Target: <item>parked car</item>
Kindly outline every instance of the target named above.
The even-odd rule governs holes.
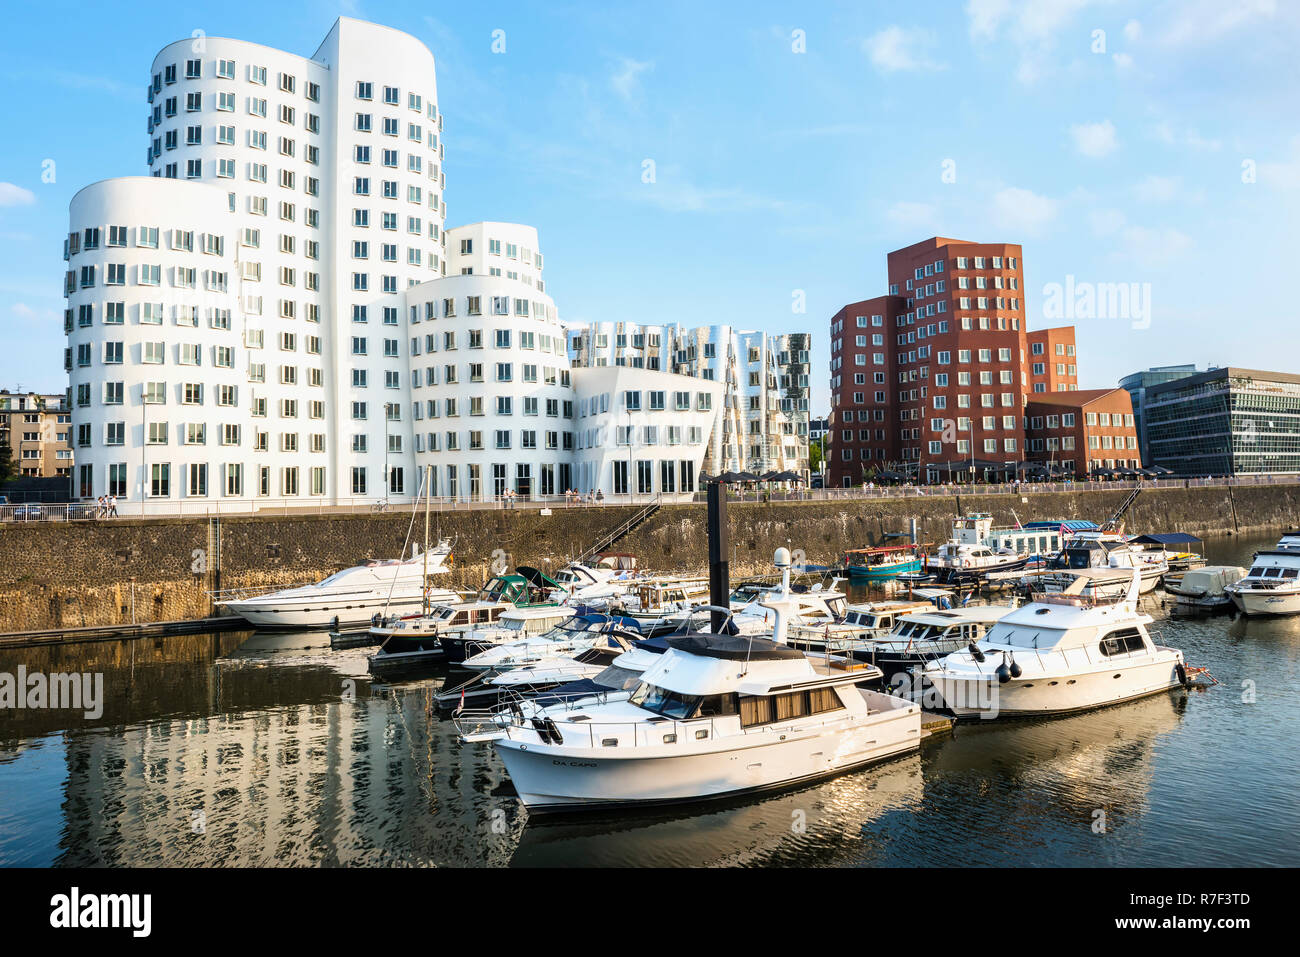
[[[84,503],[76,503],[67,505],[67,520],[91,519],[96,518],[99,508],[98,504]]]
[[[13,520],[18,521],[32,521],[41,520],[44,516],[44,511],[40,506],[28,504],[29,505],[20,505],[13,507],[10,513]]]

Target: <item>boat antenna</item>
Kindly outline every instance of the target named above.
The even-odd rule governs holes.
[[[417,490],[417,497],[414,503],[408,528],[402,547],[401,556],[395,565],[392,579],[382,614],[386,617],[398,576],[405,561],[406,549],[410,541],[417,512],[419,497],[419,490]],[[422,476],[422,483],[426,477]]]
[[[425,493],[424,536],[423,554],[422,593],[422,612],[426,617],[429,612],[429,591],[428,568],[430,505],[430,484],[429,479],[432,466],[426,464],[423,484]]]
[[[1136,612],[1140,592],[1141,578],[1141,568],[1136,566],[1133,569],[1133,575],[1131,583],[1129,585],[1125,599],[1125,604],[1129,606]]]

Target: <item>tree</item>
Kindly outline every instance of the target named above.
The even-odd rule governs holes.
[[[809,444],[809,469],[813,474],[821,471],[822,464],[824,457],[822,446],[824,438]]]
[[[0,485],[6,484],[19,476],[19,470],[12,453],[12,449],[8,442],[0,444]]]

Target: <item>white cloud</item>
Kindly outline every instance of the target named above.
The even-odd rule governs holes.
[[[1191,238],[1184,233],[1172,227],[1151,228],[1132,225],[1122,229],[1121,237],[1125,256],[1141,266],[1148,268],[1156,268],[1167,265],[1182,258],[1193,244]]]
[[[1277,0],[1181,0],[1166,7],[1165,28],[1157,37],[1160,43],[1171,46],[1190,46],[1211,43],[1241,26],[1255,20],[1271,18],[1277,11]]]
[[[1035,234],[1057,217],[1059,204],[1056,200],[1036,194],[1029,190],[1017,187],[1006,187],[994,194],[992,205],[994,222],[999,228]]]
[[[38,309],[21,302],[14,302],[10,308],[11,313],[16,317],[22,320],[34,322],[55,320],[57,316],[53,310],[47,309]]]
[[[1180,177],[1149,175],[1134,186],[1134,192],[1138,200],[1145,202],[1167,202],[1185,194]]]
[[[1142,36],[1142,27],[1140,22],[1135,19],[1131,19],[1125,25],[1123,29],[1123,35],[1128,42],[1136,42]]]
[[[1005,40],[1015,47],[1018,53],[1017,78],[1021,83],[1030,84],[1060,65],[1061,57],[1056,52],[1058,35],[1069,25],[1079,11],[1100,0],[968,0],[965,7],[971,38],[977,41],[990,42]],[[1085,41],[1089,34],[1085,31],[1081,36]]]
[[[1070,129],[1071,136],[1074,141],[1077,151],[1083,155],[1095,158],[1103,157],[1113,152],[1117,148],[1116,129],[1109,119],[1098,123],[1086,123],[1073,125]]]
[[[900,201],[893,204],[886,212],[886,218],[897,225],[909,228],[918,228],[933,224],[936,219],[937,209],[935,205],[928,203],[904,201]]]
[[[1258,181],[1262,184],[1279,189],[1288,190],[1300,188],[1300,135],[1291,139],[1291,154],[1288,158],[1277,161],[1261,161],[1258,166]]]
[[[35,195],[29,190],[9,182],[0,181],[0,207],[27,205],[35,204]]]
[[[1119,52],[1112,54],[1112,59],[1117,69],[1122,72],[1131,69],[1134,63],[1132,56],[1126,53]]]
[[[887,27],[862,42],[862,47],[876,68],[885,73],[906,71],[943,69],[943,65],[930,60],[924,51],[933,45],[935,37],[927,31],[916,29],[906,29],[895,25]]]
[[[630,102],[640,94],[640,75],[653,69],[653,62],[647,61],[639,61],[625,57],[620,59],[619,68],[610,76],[610,85],[623,100]]]
[[[1121,212],[1114,209],[1099,208],[1091,210],[1088,214],[1089,225],[1094,233],[1099,236],[1111,236],[1123,228],[1126,222],[1126,216]]]
[[[1156,137],[1167,145],[1180,147],[1184,146],[1201,151],[1219,151],[1222,147],[1221,140],[1202,137],[1196,129],[1190,128],[1179,132],[1169,122],[1161,122],[1155,125],[1154,130]]]

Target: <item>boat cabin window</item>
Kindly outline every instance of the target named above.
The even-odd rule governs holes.
[[[641,672],[631,670],[613,665],[610,665],[592,679],[598,685],[615,690],[626,690],[633,687],[640,682]]]
[[[736,714],[738,707],[735,694],[705,695],[685,695],[643,682],[630,697],[630,703],[648,711],[670,718],[682,720],[697,717],[709,717]]]
[[[767,696],[740,696],[741,727],[751,727],[840,709],[844,707],[834,688],[822,688],[803,691],[799,691]]]
[[[1103,655],[1110,656],[1145,651],[1145,644],[1139,631],[1135,628],[1126,628],[1109,633],[1101,639],[1099,647]]]

